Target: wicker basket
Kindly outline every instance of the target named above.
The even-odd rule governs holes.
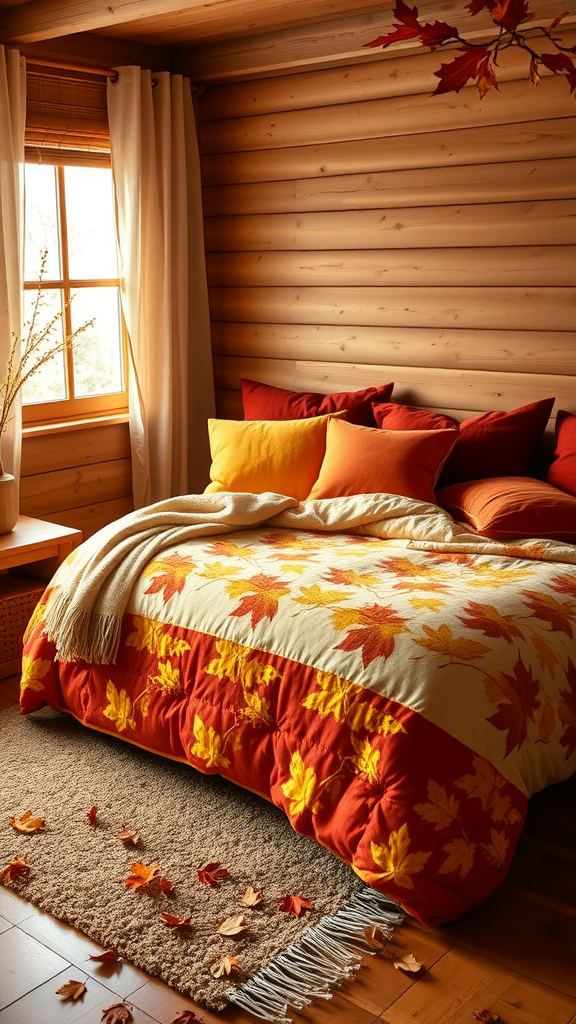
[[[5,664],[21,658],[23,634],[34,609],[45,589],[43,584],[35,580],[25,579],[6,573],[0,575],[0,667]]]

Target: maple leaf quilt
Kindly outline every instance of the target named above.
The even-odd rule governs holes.
[[[123,618],[119,651],[113,666],[58,660],[44,624],[46,608],[68,570],[62,566],[32,618],[24,651],[21,702],[24,714],[47,704],[71,713],[86,724],[209,773],[217,773],[269,799],[286,813],[296,830],[318,841],[352,866],[359,876],[424,922],[439,925],[487,898],[503,881],[525,818],[529,794],[569,776],[576,769],[576,546],[531,540],[507,545],[473,535],[436,507],[393,496],[348,497],[319,529],[305,528],[313,519],[302,506],[261,525],[165,547],[147,564],[133,589]]]

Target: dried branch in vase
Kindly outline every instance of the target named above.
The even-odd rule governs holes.
[[[432,95],[453,91],[458,92],[471,80],[476,82],[481,98],[492,88],[498,89],[496,70],[499,54],[513,45],[525,50],[529,57],[529,77],[535,87],[539,82],[541,65],[555,74],[565,75],[572,95],[576,90],[576,46],[568,47],[561,45],[561,38],[553,35],[559,24],[570,13],[565,11],[557,16],[548,27],[534,26],[527,30],[541,35],[555,48],[555,52],[543,51],[535,46],[540,41],[533,35],[528,42],[526,31],[518,28],[535,18],[529,9],[528,0],[472,0],[465,6],[472,16],[487,10],[499,32],[492,39],[479,44],[470,42],[455,27],[443,22],[422,23],[418,19],[418,7],[411,8],[401,0],[397,0],[393,13],[398,23],[388,35],[379,37],[364,45],[368,47],[381,46],[385,48],[395,42],[415,38],[432,50],[458,42],[461,55],[444,64],[433,74],[441,80]]]
[[[44,277],[48,254],[46,250],[41,257],[39,284],[30,319],[25,325],[25,334],[22,338],[12,332],[12,341],[5,372],[0,389],[0,440],[10,417],[11,412],[19,392],[32,377],[55,356],[71,347],[75,339],[95,324],[93,318],[71,333],[54,340],[54,334],[59,328],[72,299],[46,322],[42,322],[43,300],[41,286]],[[4,472],[0,457],[0,476]]]

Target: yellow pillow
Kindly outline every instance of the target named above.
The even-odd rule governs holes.
[[[211,482],[205,489],[207,493],[221,491],[260,493],[267,491],[283,494],[302,501],[307,497],[318,476],[325,452],[327,422],[332,418],[343,418],[347,413],[341,412],[306,419],[270,421],[241,421],[208,419],[212,463],[210,472]]]

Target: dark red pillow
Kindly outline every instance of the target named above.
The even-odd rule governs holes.
[[[481,534],[494,539],[507,540],[518,538],[541,538],[576,543],[576,498],[568,495],[544,481],[525,477],[498,477],[464,482],[436,491],[437,502],[457,520],[469,523]]]
[[[509,412],[489,412],[460,423],[460,431],[457,442],[444,467],[439,483],[440,488],[464,481],[503,476],[531,476],[533,463],[554,403],[554,397],[529,404]]]
[[[458,421],[448,415],[430,412],[421,408],[390,402],[372,402],[373,413],[378,427],[389,430],[424,430],[447,429],[459,429],[460,425]]]
[[[547,482],[571,495],[576,496],[576,415],[561,410],[557,412],[556,423],[556,440],[555,457],[547,473]]]
[[[245,420],[278,420],[301,419],[347,410],[347,421],[358,425],[375,427],[375,422],[372,410],[372,402],[377,400],[383,402],[388,401],[392,393],[393,383],[351,392],[343,392],[326,395],[318,393],[298,392],[288,390],[249,380],[241,379],[244,416]]]

